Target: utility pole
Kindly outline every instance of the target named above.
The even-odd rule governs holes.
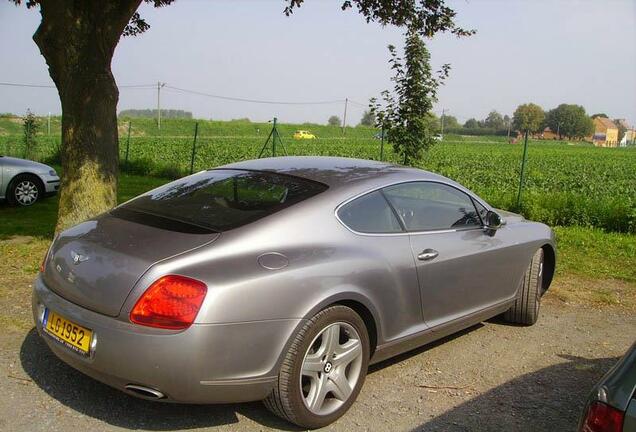
[[[441,122],[441,134],[443,138],[444,130],[444,123],[445,109],[442,109]]]
[[[348,98],[345,98],[345,103],[344,110],[343,121],[342,132],[344,136],[346,129],[346,120],[347,112]]]
[[[47,130],[47,135],[49,135],[50,137],[51,131],[51,114],[52,113],[48,112]]]
[[[162,83],[158,81],[157,84],[157,125],[159,130],[161,127],[161,114],[160,95],[160,89],[166,85],[166,83]]]

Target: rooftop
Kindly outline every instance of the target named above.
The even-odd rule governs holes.
[[[406,177],[416,179],[443,179],[440,175],[413,168],[400,166],[384,162],[360,159],[336,157],[312,156],[289,156],[251,160],[225,165],[224,168],[231,168],[264,171],[268,171],[296,176],[320,182],[333,188],[359,182],[377,180],[387,177]]]

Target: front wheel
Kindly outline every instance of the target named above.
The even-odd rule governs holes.
[[[366,376],[370,349],[369,338],[365,324],[358,314],[348,307],[337,305],[323,310],[306,323],[296,336],[284,360],[274,390],[264,402],[267,408],[275,414],[299,426],[306,428],[318,428],[328,425],[344,414],[357,398]]]
[[[542,247],[535,252],[519,286],[515,302],[511,308],[504,313],[504,319],[512,323],[527,325],[532,325],[536,323],[539,313],[541,297],[543,293],[542,285],[544,262],[544,253]]]
[[[11,205],[30,206],[39,200],[43,196],[44,191],[40,181],[35,176],[27,174],[22,174],[15,177],[10,184],[8,190],[7,199]]]

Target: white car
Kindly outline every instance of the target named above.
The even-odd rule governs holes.
[[[0,155],[0,199],[6,199],[10,204],[24,206],[30,206],[46,195],[54,195],[58,190],[60,186],[60,178],[54,169],[47,165],[33,161]]]

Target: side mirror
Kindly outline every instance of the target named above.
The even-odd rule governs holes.
[[[488,211],[485,218],[484,222],[485,224],[485,228],[491,230],[495,230],[499,229],[502,225],[503,223],[500,215],[497,213],[493,211]]]

